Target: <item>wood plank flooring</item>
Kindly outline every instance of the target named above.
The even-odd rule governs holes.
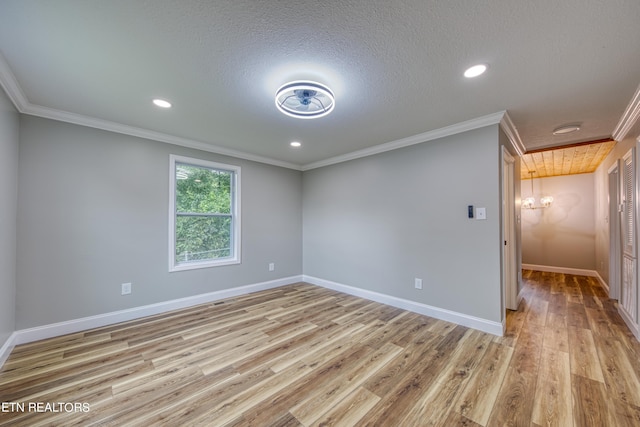
[[[525,293],[518,311],[508,313],[506,336],[500,337],[303,283],[16,347],[0,372],[0,425],[25,426],[61,425],[152,426],[415,426],[640,426],[640,347],[595,279],[580,276],[524,271]]]

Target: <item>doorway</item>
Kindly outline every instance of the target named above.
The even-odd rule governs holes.
[[[503,228],[502,277],[502,293],[505,308],[511,310],[517,310],[518,304],[517,298],[518,292],[518,277],[516,257],[516,239],[515,216],[515,158],[502,146],[502,224]]]

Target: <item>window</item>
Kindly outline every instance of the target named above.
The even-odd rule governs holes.
[[[169,221],[169,271],[176,271],[240,263],[240,167],[171,155],[170,160],[170,198]]]

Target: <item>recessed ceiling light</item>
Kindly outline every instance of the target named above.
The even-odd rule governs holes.
[[[277,91],[275,97],[276,108],[286,115],[297,118],[306,119],[312,119],[325,116],[331,112],[335,106],[335,98],[333,92],[326,86],[316,82],[308,81],[294,81],[281,86]]]
[[[570,124],[572,125],[564,125],[557,128],[553,130],[553,135],[562,135],[574,132],[580,130],[580,125],[574,124]]]
[[[163,108],[169,108],[173,105],[171,103],[163,99],[155,98],[157,99],[153,99],[153,103],[157,106]]]
[[[479,64],[473,66],[469,68],[464,72],[464,76],[468,78],[471,78],[476,77],[482,74],[487,70],[487,66],[484,64]]]
[[[296,148],[301,147],[302,144],[299,142],[295,141],[290,143],[290,146]]]

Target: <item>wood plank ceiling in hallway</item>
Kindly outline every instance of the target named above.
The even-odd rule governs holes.
[[[534,172],[533,179],[538,178],[577,174],[588,173],[594,172],[601,163],[613,148],[616,141],[609,139],[603,140],[584,143],[574,144],[556,149],[544,150],[536,150],[528,152],[521,157],[521,180],[532,179],[530,172]]]

